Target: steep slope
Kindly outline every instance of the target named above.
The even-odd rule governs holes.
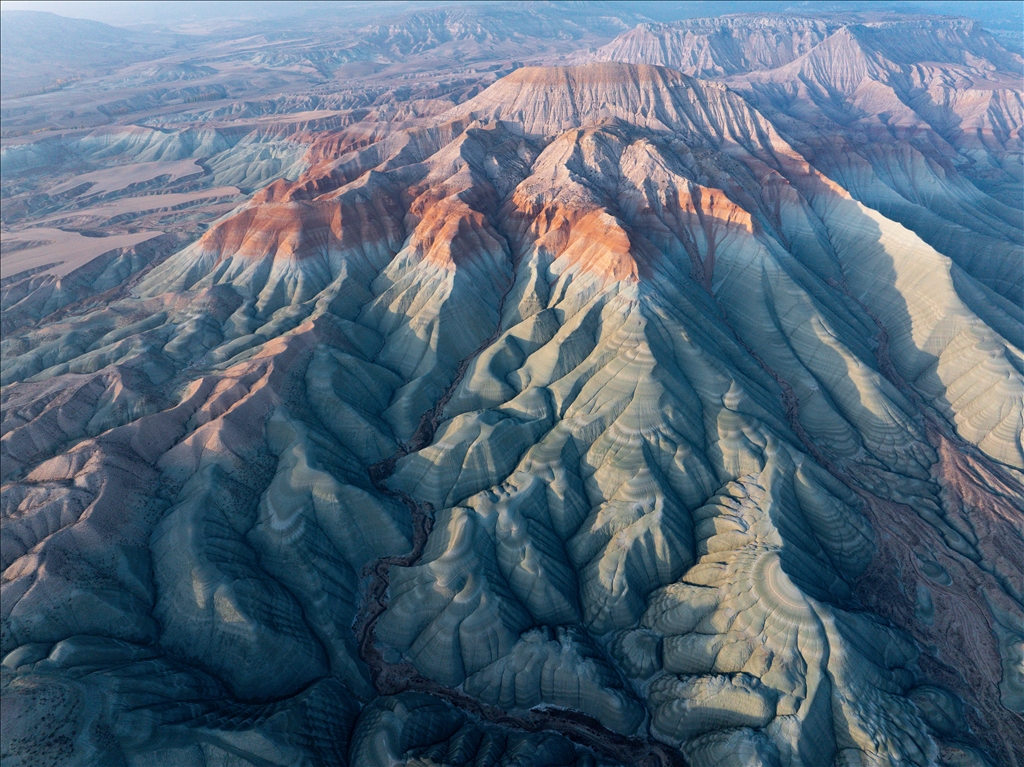
[[[1024,682],[1019,673],[1024,531],[1024,325],[1021,309],[869,198],[809,152],[734,91],[657,66],[608,64],[519,70],[443,116],[414,126],[325,135],[299,180],[275,182],[143,277],[130,296],[3,339],[3,654],[5,759],[248,764],[620,764],[903,765],[1020,763]],[[894,137],[894,153],[912,146],[945,174],[925,210],[971,186],[941,152]],[[983,222],[995,241],[1012,243],[1013,225],[992,214]],[[933,240],[953,240],[962,219],[934,217]],[[1009,209],[975,185],[978,211]],[[1012,273],[996,284],[1008,295],[1022,288]]]
[[[673,68],[692,76],[705,77],[725,76],[780,67],[805,54],[838,28],[838,24],[817,18],[772,16],[729,16],[664,23],[644,23],[620,35],[594,52],[580,57],[589,61],[613,61],[651,64]]]
[[[857,199],[907,227],[997,293],[1017,305],[1024,301],[1021,257],[1020,158],[1024,145],[1019,126],[1024,125],[1024,59],[1006,49],[976,22],[960,19],[927,18],[827,25],[817,20],[782,21],[775,18],[744,17],[638,28],[599,51],[598,58],[671,65],[708,76],[721,76],[773,123],[807,160],[848,189]],[[747,48],[727,49],[722,42],[735,30],[761,30],[737,37]]]
[[[613,63],[595,63],[576,67],[525,68],[512,73],[478,96],[453,109],[447,116],[465,115],[471,118],[508,123],[511,130],[536,138],[552,135],[583,124],[596,124],[617,121],[656,131],[672,131],[696,142],[711,143],[727,140],[734,143],[767,123],[741,100],[718,84],[698,81],[669,69],[645,65],[625,66]]]
[[[773,110],[797,119],[782,128],[817,166],[845,185],[856,198],[908,227],[995,292],[1019,305],[1022,299],[1021,231],[1019,157],[1024,145],[1020,127],[1024,123],[1023,62],[973,23],[936,22],[920,25],[894,23],[847,27],[801,58],[774,72],[756,73],[738,87],[763,111]]]

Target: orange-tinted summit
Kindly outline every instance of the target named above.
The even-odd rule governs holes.
[[[242,15],[161,49],[161,60],[91,76],[8,102],[8,13],[4,10],[3,244],[0,453],[0,759],[5,767],[98,764],[132,767],[420,767],[432,765],[695,767],[1024,767],[1019,627],[1024,624],[1024,204],[1024,90],[1016,56],[972,22],[891,14],[751,15],[656,24],[636,16],[640,3],[487,3],[413,13],[341,34],[340,4],[319,4],[307,18],[248,26]],[[103,107],[104,128],[10,136],[25,126],[92,119]],[[124,56],[146,52],[148,30],[102,30]],[[391,4],[344,5],[342,15],[388,14]],[[60,254],[92,236],[89,253]],[[548,66],[618,56],[631,61]],[[46,50],[62,45],[51,22]]]

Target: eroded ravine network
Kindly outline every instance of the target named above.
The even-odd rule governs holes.
[[[937,529],[924,523],[912,506],[879,496],[866,488],[861,466],[839,459],[828,448],[813,439],[800,419],[800,400],[792,385],[746,342],[735,329],[696,262],[693,274],[717,307],[721,319],[739,344],[780,387],[783,409],[789,426],[809,455],[860,499],[863,510],[876,533],[877,560],[897,563],[894,567],[871,567],[853,584],[855,596],[865,605],[912,635],[921,651],[921,668],[934,680],[957,691],[962,698],[972,703],[964,709],[974,735],[984,742],[987,749],[1004,757],[1006,764],[1022,765],[1018,755],[1022,739],[1009,734],[1020,731],[1021,717],[1000,706],[998,684],[1001,675],[1000,654],[994,642],[990,611],[983,595],[988,588],[1001,588],[999,580],[991,573],[965,563],[963,554],[948,547]],[[926,436],[941,458],[934,468],[946,482],[965,482],[980,489],[1004,520],[1024,522],[1024,510],[1015,508],[1008,497],[1024,498],[1024,488],[983,453],[964,441],[946,421],[935,413],[897,370],[889,354],[889,332],[880,318],[852,294],[845,282],[830,280],[828,285],[858,305],[875,325],[875,356],[879,372],[912,402],[924,425]],[[912,545],[925,539],[928,551],[945,552],[947,561],[958,571],[956,580],[968,588],[944,588],[932,582],[931,588],[941,589],[949,607],[944,620],[937,616],[935,628],[923,628],[907,595],[914,592],[879,578],[879,573],[898,572],[915,573],[921,582],[926,581]],[[969,476],[961,469],[944,466],[943,456],[952,453],[976,464],[985,477]],[[991,728],[991,722],[999,722],[1001,727]],[[988,633],[977,630],[984,625]]]
[[[623,736],[604,727],[598,721],[579,712],[547,708],[515,714],[477,700],[459,690],[445,686],[421,675],[409,661],[387,662],[376,640],[376,624],[387,609],[391,566],[412,567],[420,562],[434,521],[434,507],[386,484],[400,459],[430,445],[446,407],[474,359],[498,339],[502,329],[500,319],[492,335],[459,363],[452,381],[432,408],[422,415],[414,435],[391,456],[369,467],[370,480],[378,492],[401,502],[410,512],[413,534],[413,548],[405,555],[380,557],[364,570],[362,604],[355,626],[360,655],[369,668],[376,691],[383,696],[408,691],[429,693],[476,717],[501,726],[527,732],[553,731],[604,757],[631,764],[683,765],[681,752],[649,738]],[[799,399],[791,384],[737,333],[713,292],[705,265],[692,254],[694,278],[704,288],[717,308],[720,318],[739,344],[779,386],[784,413],[792,431],[811,457],[860,498],[868,517],[885,542],[879,558],[897,560],[906,567],[917,567],[907,543],[924,535],[937,550],[946,550],[937,531],[915,524],[918,515],[911,508],[866,491],[856,469],[816,442],[801,423]],[[860,600],[911,633],[923,650],[922,662],[931,676],[975,703],[967,711],[977,734],[982,730],[976,714],[1000,718],[999,704],[970,711],[981,703],[975,685],[967,685],[954,668],[938,660],[928,648],[935,638],[933,631],[921,632],[905,596],[879,586],[869,573],[853,586]],[[875,351],[880,372],[913,402],[925,425],[929,440],[938,449],[944,444],[967,450],[953,430],[932,412],[896,370],[888,355],[888,333],[880,319],[852,296],[845,285],[830,280],[830,286],[858,303],[877,327]],[[985,624],[989,619],[980,594],[992,574],[968,574],[968,568],[960,568],[979,593],[966,595],[950,592],[947,597],[958,606],[954,612]],[[1005,486],[1015,485],[1012,479],[973,449],[968,453]],[[986,746],[997,753],[1013,750],[1013,743],[989,741]],[[509,287],[499,303],[498,314],[501,318]],[[998,656],[998,650],[986,647],[982,654]],[[975,667],[980,657],[957,665]]]
[[[408,661],[393,663],[386,660],[376,638],[376,625],[387,609],[391,567],[414,567],[421,559],[434,522],[435,510],[431,504],[418,501],[407,493],[388,487],[386,483],[402,457],[418,452],[430,444],[448,403],[461,382],[472,361],[500,338],[505,300],[515,283],[515,278],[502,296],[497,311],[499,319],[491,336],[459,363],[452,381],[432,408],[421,416],[416,432],[389,457],[370,466],[368,472],[373,487],[383,495],[400,501],[410,512],[413,534],[411,550],[406,555],[380,557],[367,565],[363,572],[361,603],[354,625],[360,657],[370,670],[371,678],[378,695],[393,695],[407,691],[423,692],[438,698],[478,718],[499,726],[530,733],[546,731],[557,733],[603,758],[638,767],[685,767],[686,763],[680,752],[648,737],[629,737],[606,728],[595,718],[574,710],[550,708],[515,713],[481,702],[461,691],[441,684],[424,676]]]

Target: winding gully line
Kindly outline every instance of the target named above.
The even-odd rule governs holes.
[[[445,686],[425,677],[409,662],[390,663],[385,659],[376,639],[376,624],[387,609],[391,567],[414,567],[421,559],[434,522],[435,510],[431,504],[418,501],[408,494],[388,487],[385,482],[393,473],[400,458],[422,450],[430,444],[447,405],[474,359],[497,340],[501,333],[501,318],[509,286],[498,306],[499,321],[493,334],[459,364],[452,382],[432,409],[424,413],[413,436],[389,457],[370,466],[368,472],[371,483],[380,494],[398,500],[409,509],[413,530],[413,547],[406,555],[381,557],[366,566],[361,606],[354,625],[360,656],[369,669],[375,689],[379,695],[393,695],[407,691],[426,693],[445,701],[479,719],[507,728],[531,733],[545,731],[555,732],[602,758],[637,767],[686,767],[686,762],[679,751],[650,738],[626,736],[608,729],[593,717],[573,710],[548,708],[515,714],[479,701],[459,690]]]

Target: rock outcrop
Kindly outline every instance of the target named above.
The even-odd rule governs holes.
[[[678,70],[690,75],[704,78],[732,75],[781,67],[808,52],[840,27],[841,23],[824,18],[793,16],[751,16],[743,15],[660,23],[643,23],[620,35],[594,52],[579,57],[586,60],[653,64]]]
[[[1021,203],[1004,193],[1021,179],[1021,89],[990,39],[965,27],[940,51],[912,41],[893,51],[899,29],[756,20],[726,25],[748,46],[715,74],[782,66],[722,85],[657,65],[625,63],[519,69],[445,114],[406,126],[320,136],[299,179],[276,181],[142,276],[128,294],[4,336],[3,347],[3,589],[4,759],[12,764],[532,764],[847,765],[1022,764],[1020,647],[1024,605],[1024,324],[1020,304]],[[706,72],[705,54],[686,48],[665,59]],[[962,60],[934,63],[948,47],[965,50]]]

